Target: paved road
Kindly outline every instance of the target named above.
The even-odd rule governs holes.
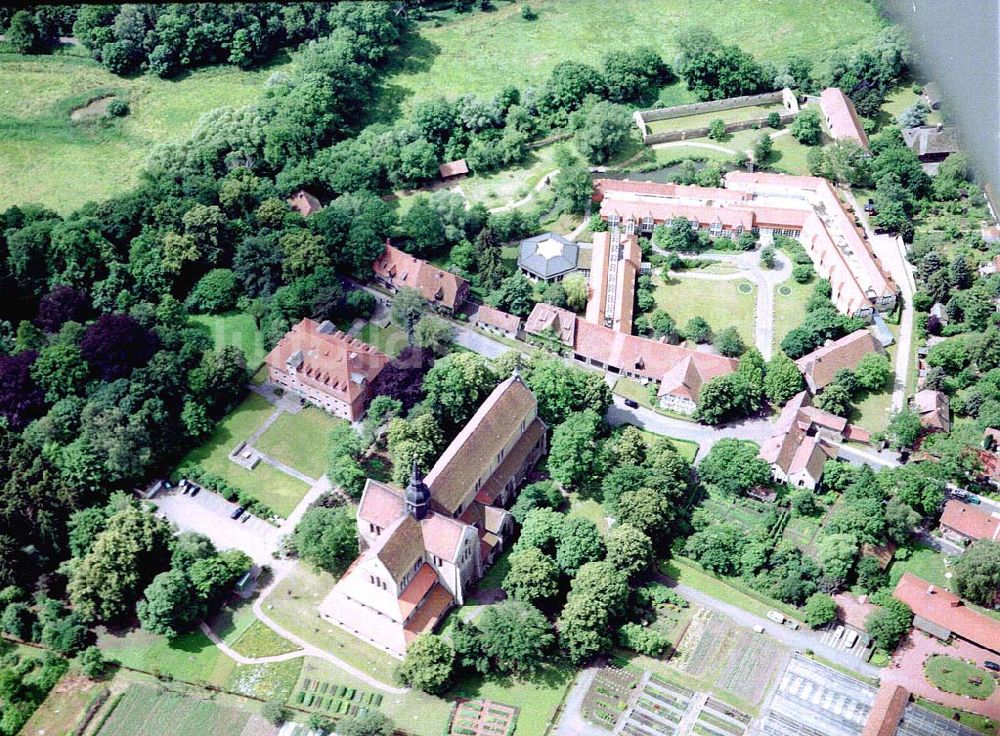
[[[851,654],[831,647],[823,643],[820,633],[802,629],[795,631],[720,600],[688,586],[673,582],[665,578],[684,598],[698,605],[724,614],[742,626],[750,628],[759,625],[764,627],[766,633],[792,649],[800,651],[811,649],[824,658],[865,676],[878,677],[882,670],[859,659]]]
[[[563,713],[553,733],[557,736],[582,736],[601,732],[595,726],[584,719],[582,715],[582,707],[585,696],[593,680],[601,666],[595,665],[580,671],[570,688],[570,692],[565,701]]]
[[[663,415],[643,407],[633,409],[625,406],[623,397],[615,395],[613,405],[607,410],[606,419],[612,426],[630,424],[651,432],[697,443],[699,447],[697,459],[701,459],[718,440],[725,438],[746,439],[761,443],[773,433],[773,426],[767,419],[747,419],[740,422],[714,427]]]
[[[456,336],[455,341],[460,346],[491,359],[496,358],[514,348],[493,339],[471,328],[455,323]]]

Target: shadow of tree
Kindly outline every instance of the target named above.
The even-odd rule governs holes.
[[[391,125],[400,117],[402,105],[413,95],[413,90],[391,81],[396,75],[409,75],[422,73],[430,70],[436,57],[441,53],[441,46],[417,34],[411,34],[387,63],[383,71],[382,79],[374,93],[375,103],[369,111],[368,124],[382,123]]]

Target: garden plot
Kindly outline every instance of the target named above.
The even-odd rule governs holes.
[[[97,731],[97,736],[214,736],[275,736],[277,729],[253,711],[191,694],[155,687],[133,684],[111,703]]]
[[[367,692],[350,687],[313,679],[305,677],[290,702],[293,706],[337,716],[362,716],[370,709],[376,708],[381,704],[383,697],[380,693]]]
[[[702,609],[694,617],[677,649],[678,655],[674,663],[683,671],[730,693],[744,701],[756,704],[761,701],[769,683],[784,664],[786,650],[769,639],[748,629],[737,626],[724,614]]]
[[[650,675],[636,702],[628,712],[622,732],[628,736],[654,736],[660,734],[667,736],[680,733],[681,722],[692,705],[697,693],[685,687],[671,683],[656,675]]]
[[[449,732],[450,734],[472,736],[511,736],[517,723],[518,708],[482,699],[457,702]]]
[[[639,678],[631,673],[614,667],[606,667],[598,671],[585,696],[581,708],[584,719],[602,728],[612,731],[618,718],[625,709]]]
[[[752,717],[714,698],[709,698],[702,707],[697,719],[693,733],[703,736],[743,736],[752,721]]]

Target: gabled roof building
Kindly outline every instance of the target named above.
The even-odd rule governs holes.
[[[526,321],[525,333],[548,340],[557,340],[575,359],[613,373],[640,380],[644,383],[652,382],[658,386],[658,402],[664,408],[684,414],[694,413],[702,385],[714,377],[734,372],[739,364],[736,360],[633,335],[582,319],[567,310],[539,302]]]
[[[406,489],[368,479],[356,514],[360,553],[319,607],[320,616],[394,656],[402,657],[411,641],[418,635],[432,631],[452,605],[463,604],[468,587],[480,578],[510,540],[514,522],[505,507],[512,503],[524,479],[546,450],[546,426],[537,415],[537,400],[517,373],[497,386],[424,478],[415,464]]]
[[[836,441],[851,435],[851,427],[847,420],[809,405],[809,395],[807,391],[802,391],[787,402],[783,408],[775,425],[774,433],[761,445],[759,456],[771,465],[774,479],[798,487],[815,489],[821,481],[826,460],[836,459],[838,455]]]
[[[912,405],[925,429],[931,432],[949,432],[951,428],[950,409],[950,403],[947,395],[940,391],[928,389],[924,389],[916,393],[912,401]]]
[[[913,627],[946,641],[953,636],[1000,655],[1000,622],[968,607],[957,595],[936,586],[910,572],[905,572],[893,592],[894,597],[907,604],[914,613]]]
[[[956,499],[948,499],[944,506],[940,521],[940,528],[943,534],[960,543],[969,543],[984,539],[995,542],[1000,540],[1000,514],[984,510],[977,506],[968,504]]]
[[[869,146],[869,141],[853,103],[841,89],[836,87],[830,87],[823,90],[820,95],[820,106],[828,127],[833,138],[838,140],[845,139],[853,140],[867,150]]]
[[[820,392],[833,381],[837,372],[842,369],[854,369],[864,356],[874,353],[882,354],[884,350],[868,329],[862,328],[835,341],[831,341],[794,361],[803,374],[809,388],[814,394]]]
[[[329,412],[351,421],[357,421],[363,416],[370,398],[369,386],[389,361],[388,357],[374,348],[337,330],[331,322],[318,323],[310,319],[303,319],[285,335],[265,358],[271,382]]]
[[[375,278],[380,284],[394,292],[404,287],[416,289],[438,310],[450,314],[459,309],[467,299],[469,291],[468,282],[463,278],[415,257],[391,245],[387,242],[383,254],[372,264]]]

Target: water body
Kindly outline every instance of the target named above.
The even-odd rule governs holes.
[[[991,185],[995,203],[1000,203],[1000,6],[1000,0],[884,0],[884,8],[893,21],[907,29],[911,38],[913,63],[921,80],[935,80],[941,92],[943,112],[947,120],[959,125],[962,144],[974,157],[980,178]]]

